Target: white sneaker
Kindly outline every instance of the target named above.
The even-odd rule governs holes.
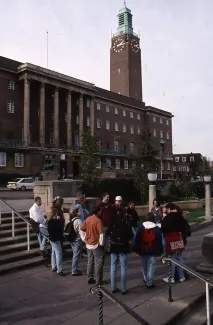
[[[185,277],[184,277],[180,279],[179,280],[180,284],[181,283],[185,281]]]
[[[163,281],[167,283],[169,282],[169,279],[167,278],[163,278]],[[175,280],[173,279],[171,279],[171,283],[174,284],[175,284]]]

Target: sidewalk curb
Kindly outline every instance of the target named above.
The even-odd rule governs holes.
[[[195,232],[201,229],[213,224],[213,222],[211,221],[204,221],[202,222],[197,222],[190,224],[191,228],[191,231],[194,232]]]

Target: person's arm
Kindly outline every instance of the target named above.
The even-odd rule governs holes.
[[[142,251],[142,238],[144,227],[142,226],[140,226],[137,231],[135,239],[135,241],[133,249],[137,254],[141,255]]]
[[[85,242],[86,236],[86,221],[84,221],[84,222],[80,227],[80,236],[83,242],[84,240]]]
[[[97,227],[99,234],[99,244],[100,246],[104,246],[104,235],[103,226],[101,220],[99,219],[97,223]]]
[[[74,229],[76,233],[80,234],[82,224],[83,224],[81,220],[80,219],[76,219],[74,222]]]

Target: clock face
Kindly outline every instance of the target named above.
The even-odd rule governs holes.
[[[112,44],[112,47],[113,51],[118,53],[122,51],[123,49],[124,51],[125,45],[125,41],[123,39],[119,38],[118,38],[114,40]]]
[[[138,52],[140,50],[139,41],[135,39],[132,39],[131,42],[131,48],[132,48],[134,52]]]

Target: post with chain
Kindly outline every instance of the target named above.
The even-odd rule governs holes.
[[[99,289],[98,293],[98,297],[99,309],[99,325],[103,325],[103,295],[101,291]]]
[[[171,284],[172,276],[172,263],[169,259],[168,261],[168,282],[169,296],[168,300],[169,302],[173,302],[172,293],[172,282]]]

